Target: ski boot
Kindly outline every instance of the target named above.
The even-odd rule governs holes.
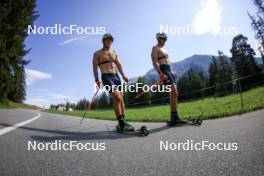
[[[119,131],[135,131],[135,128],[133,126],[126,122],[127,121],[123,118],[117,121],[120,123],[116,126],[118,132]]]
[[[169,121],[167,121],[167,125],[169,126],[182,125],[187,124],[187,121],[183,120],[179,118],[178,113],[171,113],[171,120]]]

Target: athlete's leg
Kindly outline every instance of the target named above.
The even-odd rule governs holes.
[[[124,99],[123,94],[124,96],[123,92],[120,91],[119,93],[120,93],[122,103],[121,101],[121,108],[120,106],[122,114],[124,117],[125,113],[125,108]]]
[[[175,112],[177,113],[177,105],[178,93],[176,84],[176,80],[175,76],[170,72],[172,71],[167,71],[166,73],[165,71],[165,76],[166,74],[168,81],[167,79],[167,84],[169,84],[171,89],[170,94],[169,92],[170,98],[170,108],[172,113]]]
[[[117,75],[113,78],[112,82],[113,80],[113,84],[117,86],[116,88],[119,99],[120,99],[119,108],[121,112],[121,116],[124,118],[125,109],[123,97],[123,92],[121,86],[122,86],[121,81],[118,75]]]
[[[170,83],[171,88],[170,95],[170,102],[171,116],[171,120],[170,122],[173,126],[173,124],[182,123],[186,123],[180,119],[178,115],[178,110],[177,106],[178,102],[178,92],[176,83],[176,79],[174,75],[169,72],[167,75]]]
[[[177,87],[175,83],[174,83],[172,84],[171,84],[170,99],[170,106],[171,112],[177,112],[178,95]]]
[[[115,91],[112,92],[113,105],[115,113],[117,117],[121,117],[123,115],[122,110],[122,99],[119,92],[115,90]]]

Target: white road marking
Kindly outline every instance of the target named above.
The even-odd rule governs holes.
[[[19,127],[23,126],[37,119],[41,116],[40,112],[38,115],[28,120],[24,121],[20,123],[15,124],[9,127],[3,128],[5,129],[0,129],[0,135],[2,135],[9,132],[14,130]]]

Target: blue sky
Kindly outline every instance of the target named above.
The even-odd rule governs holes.
[[[43,27],[52,26],[59,23],[63,26],[76,25],[84,27],[89,26],[104,26],[107,32],[111,32],[114,36],[115,40],[113,46],[119,55],[126,74],[129,78],[143,75],[152,67],[150,55],[151,48],[156,44],[155,35],[160,29],[160,25],[167,25],[171,28],[193,24],[197,27],[202,27],[205,31],[201,34],[194,33],[189,35],[169,33],[166,48],[169,53],[172,62],[184,59],[195,54],[216,54],[219,49],[223,51],[226,55],[230,55],[229,51],[234,34],[210,34],[205,30],[213,26],[224,27],[229,29],[232,27],[236,29],[237,33],[241,33],[249,38],[249,42],[255,49],[257,42],[254,38],[254,33],[251,28],[247,12],[254,13],[256,10],[251,0],[187,0],[183,1],[167,0],[133,0],[129,1],[119,0],[79,0],[73,1],[59,0],[55,1],[49,0],[37,0],[37,10],[41,16],[35,21],[35,25]],[[63,102],[66,97],[70,102],[75,102],[82,97],[91,98],[93,94],[92,56],[95,51],[101,48],[101,35],[80,35],[76,34],[68,35],[50,35],[30,34],[26,40],[26,46],[33,49],[24,59],[31,60],[30,64],[26,66],[27,80],[27,94],[26,103],[35,104],[46,107],[50,104]]]

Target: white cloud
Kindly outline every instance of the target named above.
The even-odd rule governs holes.
[[[32,91],[39,92],[49,92],[49,90],[41,88],[31,88]]]
[[[42,98],[30,98],[26,100],[26,102],[27,104],[36,105],[40,107],[48,107],[50,103],[50,101]]]
[[[29,69],[25,69],[26,77],[26,83],[27,85],[31,85],[36,81],[43,80],[47,80],[52,79],[52,75],[51,74],[42,72],[37,70]]]
[[[58,45],[61,46],[74,42],[78,40],[80,40],[85,38],[88,36],[81,36],[83,37],[78,37],[66,40],[59,43]]]
[[[39,103],[49,103],[49,101],[45,99],[39,98],[34,98],[30,99],[27,99],[26,103],[27,102],[32,104]]]
[[[203,0],[203,2],[201,4],[201,8],[195,16],[193,23],[197,34],[203,34],[209,32],[213,32],[211,33],[217,34],[220,32],[221,24],[221,9],[218,3],[218,0]]]
[[[54,99],[57,99],[62,100],[63,99],[67,99],[67,96],[62,94],[52,93],[48,95]]]

